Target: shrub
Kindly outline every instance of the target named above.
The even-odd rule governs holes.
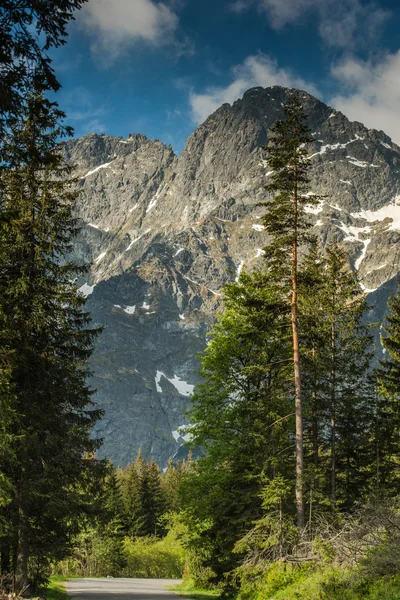
[[[150,537],[125,538],[123,542],[123,554],[126,561],[126,566],[124,570],[124,576],[129,577],[156,578],[181,578],[185,567],[185,554],[183,548],[173,535],[169,533],[165,538],[161,539]]]

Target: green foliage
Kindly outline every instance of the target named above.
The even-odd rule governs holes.
[[[148,463],[144,461],[139,451],[137,458],[124,470],[119,470],[117,477],[121,495],[125,530],[130,536],[156,536],[162,533],[161,516],[167,511],[167,494],[161,483],[161,474],[158,466],[153,460]],[[175,468],[170,464],[168,477],[172,477],[171,473]]]
[[[347,257],[344,251],[335,246],[326,249],[324,253],[315,244],[304,261],[300,277],[302,285],[299,299],[300,315],[302,364],[304,379],[304,398],[307,451],[313,463],[306,470],[305,483],[315,505],[327,504],[324,499],[329,498],[331,504],[351,509],[362,495],[366,496],[371,480],[371,472],[367,468],[374,460],[369,450],[374,418],[374,390],[369,375],[372,354],[371,350],[372,338],[368,327],[364,325],[363,319],[367,306],[356,275],[349,270]]]
[[[22,3],[17,3],[12,0],[3,0],[0,9],[0,136],[0,165],[4,160],[8,161],[10,157],[3,143],[5,132],[14,128],[25,111],[27,97],[33,89],[41,93],[58,90],[60,86],[51,64],[48,51],[65,44],[67,26],[75,10],[79,10],[86,0],[54,0],[50,3],[36,0],[27,0]],[[63,118],[63,112],[57,111],[59,119]],[[71,128],[65,128],[62,132],[69,133]],[[18,148],[14,148],[14,154],[18,152]]]
[[[85,301],[74,282],[83,268],[62,258],[70,251],[77,224],[72,215],[72,207],[76,197],[68,177],[70,170],[55,149],[60,130],[57,125],[58,115],[52,103],[44,100],[40,94],[32,93],[26,101],[26,113],[3,142],[9,153],[9,164],[0,173],[1,203],[0,212],[9,216],[0,222],[0,338],[3,348],[2,388],[11,392],[12,419],[2,423],[9,437],[8,453],[0,456],[0,472],[13,485],[10,501],[2,512],[3,521],[7,523],[6,532],[8,548],[2,547],[3,567],[8,563],[7,552],[12,559],[18,587],[26,586],[28,561],[33,584],[41,583],[50,560],[60,558],[67,552],[70,535],[78,529],[80,516],[92,502],[92,486],[104,467],[93,455],[100,444],[90,436],[91,428],[102,413],[93,406],[91,389],[87,386],[88,362],[98,330],[90,328],[90,317],[83,309]]]
[[[190,468],[191,460],[183,461],[175,465],[170,462],[166,472],[162,474],[153,461],[146,462],[139,453],[137,459],[125,468],[115,472],[113,466],[109,463],[104,477],[98,481],[96,492],[93,497],[93,512],[80,521],[80,529],[72,538],[70,556],[56,564],[55,571],[64,575],[75,575],[83,577],[106,576],[128,576],[181,577],[187,555],[180,542],[185,530],[175,511],[177,507],[177,490],[181,478]],[[146,533],[146,526],[150,530],[151,536]]]
[[[265,187],[271,196],[260,205],[267,208],[262,221],[271,238],[264,250],[269,269],[276,279],[286,287],[288,294],[291,287],[293,274],[292,270],[293,248],[301,244],[307,244],[312,238],[307,234],[307,230],[311,227],[311,223],[304,209],[305,205],[318,205],[318,197],[309,193],[309,179],[308,172],[310,163],[308,159],[308,145],[315,140],[309,135],[310,131],[305,122],[306,118],[300,100],[294,96],[284,105],[285,119],[276,121],[271,129],[269,137],[269,144],[265,148],[268,164],[272,172],[272,182]]]
[[[245,582],[238,596],[238,600],[376,600],[398,600],[400,593],[400,579],[398,575],[389,579],[383,578],[372,580],[361,579],[357,571],[341,567],[323,567],[315,564],[295,565],[276,563],[264,570],[262,575]]]
[[[234,546],[261,513],[260,493],[263,483],[293,467],[293,447],[287,438],[292,422],[292,411],[288,391],[290,384],[288,377],[290,366],[286,316],[280,286],[271,281],[268,273],[256,272],[249,274],[243,271],[238,283],[227,286],[225,290],[226,310],[213,331],[211,341],[203,356],[202,369],[204,384],[199,387],[193,397],[193,409],[190,416],[193,426],[190,430],[193,445],[202,445],[208,453],[195,464],[193,471],[183,479],[182,497],[189,533],[186,541],[190,556],[195,555],[197,564],[192,575],[197,585],[205,585],[205,575],[212,581],[217,581],[238,564],[240,556],[233,552]]]
[[[184,580],[181,584],[170,586],[167,588],[173,591],[179,596],[183,596],[192,600],[206,600],[212,598],[217,598],[221,597],[222,593],[222,589],[205,589],[196,587],[193,580],[189,578]],[[223,598],[228,598],[225,594]]]
[[[379,396],[377,400],[375,443],[375,449],[378,463],[376,475],[380,488],[386,489],[392,493],[396,493],[399,486],[400,468],[400,344],[400,289],[388,302],[389,312],[387,319],[387,323],[382,326],[384,334],[381,338],[381,342],[385,351],[385,359],[381,361],[380,366],[376,373]]]
[[[124,576],[129,577],[173,578],[181,578],[185,567],[185,553],[181,545],[172,532],[169,532],[165,538],[160,539],[149,537],[125,538],[123,544],[123,550],[126,561],[126,566],[124,570]]]
[[[212,332],[210,344],[201,357],[203,384],[196,388],[190,415],[192,444],[204,447],[205,454],[183,480],[181,517],[187,528],[183,542],[189,553],[190,572],[195,584],[205,587],[216,584],[234,585],[249,572],[262,572],[269,565],[298,551],[299,532],[294,525],[294,498],[296,494],[297,524],[302,526],[302,512],[305,507],[309,523],[304,533],[312,547],[316,517],[327,513],[334,523],[339,511],[350,511],[376,487],[376,469],[379,461],[370,442],[378,435],[376,427],[377,403],[373,380],[369,377],[372,337],[363,322],[366,303],[356,275],[350,271],[347,256],[337,247],[321,249],[307,231],[309,227],[305,206],[316,203],[318,199],[308,193],[307,156],[308,133],[300,103],[294,97],[285,108],[287,119],[275,124],[267,151],[269,164],[273,172],[264,224],[270,236],[264,270],[251,273],[243,271],[238,282],[225,287],[225,310]],[[298,324],[303,390],[293,385],[294,338],[290,335],[294,320]],[[296,254],[299,243],[303,246],[301,264],[297,262]],[[294,415],[294,394],[296,398],[296,429]],[[303,432],[305,436],[305,452],[303,456]]]

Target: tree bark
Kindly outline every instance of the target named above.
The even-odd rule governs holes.
[[[334,316],[332,313],[331,326],[331,374],[330,378],[331,396],[331,498],[334,508],[336,503],[336,343],[335,320]]]
[[[303,427],[302,406],[301,383],[300,360],[298,325],[298,296],[297,281],[298,259],[298,204],[297,181],[297,167],[295,164],[294,169],[294,191],[293,214],[293,234],[292,257],[292,290],[291,313],[293,344],[294,378],[295,386],[296,437],[296,502],[297,524],[300,529],[305,528],[305,515],[303,489],[303,475],[304,469],[303,446]]]
[[[313,380],[312,405],[312,422],[311,420],[312,428],[313,457],[314,465],[317,469],[319,465],[319,451],[318,428],[318,422],[317,399],[317,376],[316,371],[315,360],[316,352],[314,347],[313,352],[314,365]]]

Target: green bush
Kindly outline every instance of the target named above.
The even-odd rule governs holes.
[[[123,542],[123,554],[126,562],[126,566],[124,570],[124,576],[129,577],[158,578],[181,578],[185,567],[185,554],[183,548],[173,535],[170,532],[165,538],[161,539],[150,537],[125,538]]]
[[[65,576],[94,577],[119,576],[125,564],[125,560],[122,551],[122,545],[119,537],[98,534],[95,529],[90,529],[76,536],[75,544],[70,557],[56,564],[53,569],[55,574]]]
[[[359,571],[337,567],[322,566],[314,563],[293,566],[289,564],[275,563],[266,568],[259,576],[244,580],[237,600],[400,600],[400,575],[390,578],[370,579],[362,578]]]

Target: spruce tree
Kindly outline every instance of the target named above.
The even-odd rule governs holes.
[[[268,165],[272,171],[272,182],[265,187],[272,195],[264,204],[268,209],[262,220],[267,233],[271,236],[271,240],[265,248],[265,257],[270,271],[282,285],[286,291],[291,320],[293,353],[295,409],[296,413],[296,488],[297,523],[301,530],[305,525],[305,511],[303,489],[304,466],[303,445],[303,408],[301,382],[299,328],[298,323],[298,290],[299,246],[309,241],[306,231],[310,226],[304,210],[304,205],[317,203],[316,197],[310,196],[308,187],[309,179],[307,174],[309,166],[307,145],[313,141],[309,134],[309,129],[305,124],[306,115],[298,98],[294,95],[284,106],[285,119],[276,121],[271,130],[269,144],[266,148]]]
[[[398,493],[398,488],[400,477],[399,459],[400,453],[400,291],[398,287],[395,295],[390,298],[388,304],[389,312],[386,318],[386,323],[382,326],[384,334],[380,337],[384,352],[384,359],[380,361],[379,367],[376,372],[378,393],[376,415],[376,450],[379,456],[379,462],[377,466],[377,486],[382,487],[382,493]]]
[[[214,581],[220,581],[240,562],[241,554],[234,554],[234,547],[260,513],[262,501],[260,495],[263,487],[280,476],[286,480],[293,493],[293,443],[290,437],[294,418],[290,394],[291,382],[290,325],[281,288],[268,273],[257,271],[251,274],[243,271],[237,283],[226,286],[224,295],[226,309],[213,330],[210,343],[202,357],[202,372],[204,383],[198,387],[192,399],[193,408],[190,414],[192,446],[203,446],[205,453],[194,465],[193,470],[184,477],[182,487],[183,516],[189,531],[187,544],[191,554],[196,556],[194,577],[206,577]],[[285,506],[285,511],[293,516],[290,503]]]
[[[326,276],[324,291],[326,302],[326,311],[330,330],[329,341],[330,365],[328,407],[330,422],[330,497],[334,507],[337,500],[337,471],[345,470],[346,505],[351,503],[349,494],[351,482],[350,467],[352,450],[360,447],[357,437],[357,431],[361,426],[360,433],[369,424],[369,420],[366,400],[369,396],[367,374],[370,367],[372,338],[362,321],[366,308],[366,302],[355,274],[350,271],[346,253],[337,246],[326,250],[325,264]]]
[[[0,170],[5,171],[24,149],[15,139],[15,144],[10,144],[10,137],[26,113],[26,99],[33,89],[43,93],[47,91],[57,91],[60,86],[51,64],[48,50],[66,44],[67,26],[75,11],[80,9],[86,0],[52,0],[48,2],[3,0],[0,3]],[[0,455],[10,463],[11,441],[10,422],[13,417],[13,392],[9,385],[10,353],[9,340],[3,337],[0,354]],[[10,485],[3,472],[0,476],[0,504],[5,504]],[[6,221],[11,218],[11,212],[1,205],[2,201],[0,189],[0,219]],[[68,134],[71,129],[60,125],[63,134]],[[63,116],[62,112],[54,107],[60,120]],[[0,532],[4,524],[0,516]],[[8,564],[7,557],[4,564]]]
[[[2,373],[2,385],[12,389],[14,418],[9,429],[10,435],[14,436],[12,461],[0,460],[0,469],[13,483],[12,503],[8,508],[16,524],[10,529],[14,536],[14,567],[17,592],[29,585],[28,562],[34,550],[45,561],[64,552],[72,524],[84,506],[90,475],[99,467],[92,455],[99,444],[90,437],[91,428],[102,412],[92,406],[92,392],[86,383],[89,373],[87,362],[98,330],[90,329],[90,316],[83,309],[85,300],[78,292],[74,281],[83,269],[65,258],[71,250],[77,224],[72,215],[72,207],[76,197],[69,179],[70,169],[55,149],[60,135],[58,108],[39,93],[32,92],[25,102],[25,116],[15,126],[3,143],[10,161],[0,173],[1,211],[9,216],[0,222],[0,338],[7,351],[7,370]]]
[[[301,292],[299,298],[299,317],[301,333],[301,360],[304,377],[303,393],[305,408],[305,420],[308,424],[309,440],[314,468],[318,470],[320,466],[320,455],[323,432],[325,428],[324,415],[326,409],[325,402],[328,384],[327,375],[330,366],[328,341],[329,337],[329,329],[327,325],[327,317],[325,296],[326,278],[326,266],[322,250],[316,240],[304,258],[299,276]]]
[[[135,460],[124,469],[119,470],[117,476],[123,504],[124,526],[126,534],[132,537],[138,534],[138,529],[137,525],[142,516],[141,496],[140,487],[140,476],[144,463],[140,450]]]
[[[300,297],[300,317],[302,336],[302,366],[306,384],[304,388],[305,416],[311,432],[314,467],[318,467],[317,477],[329,496],[331,505],[340,507],[345,505],[348,509],[366,488],[365,469],[360,467],[361,455],[361,448],[365,447],[372,424],[373,414],[371,396],[372,390],[368,376],[372,354],[371,349],[371,336],[368,328],[363,322],[366,306],[365,296],[362,292],[356,275],[350,270],[347,255],[338,247],[327,248],[324,253],[316,244],[304,260],[301,273],[302,289]],[[363,471],[365,476],[358,476]]]

